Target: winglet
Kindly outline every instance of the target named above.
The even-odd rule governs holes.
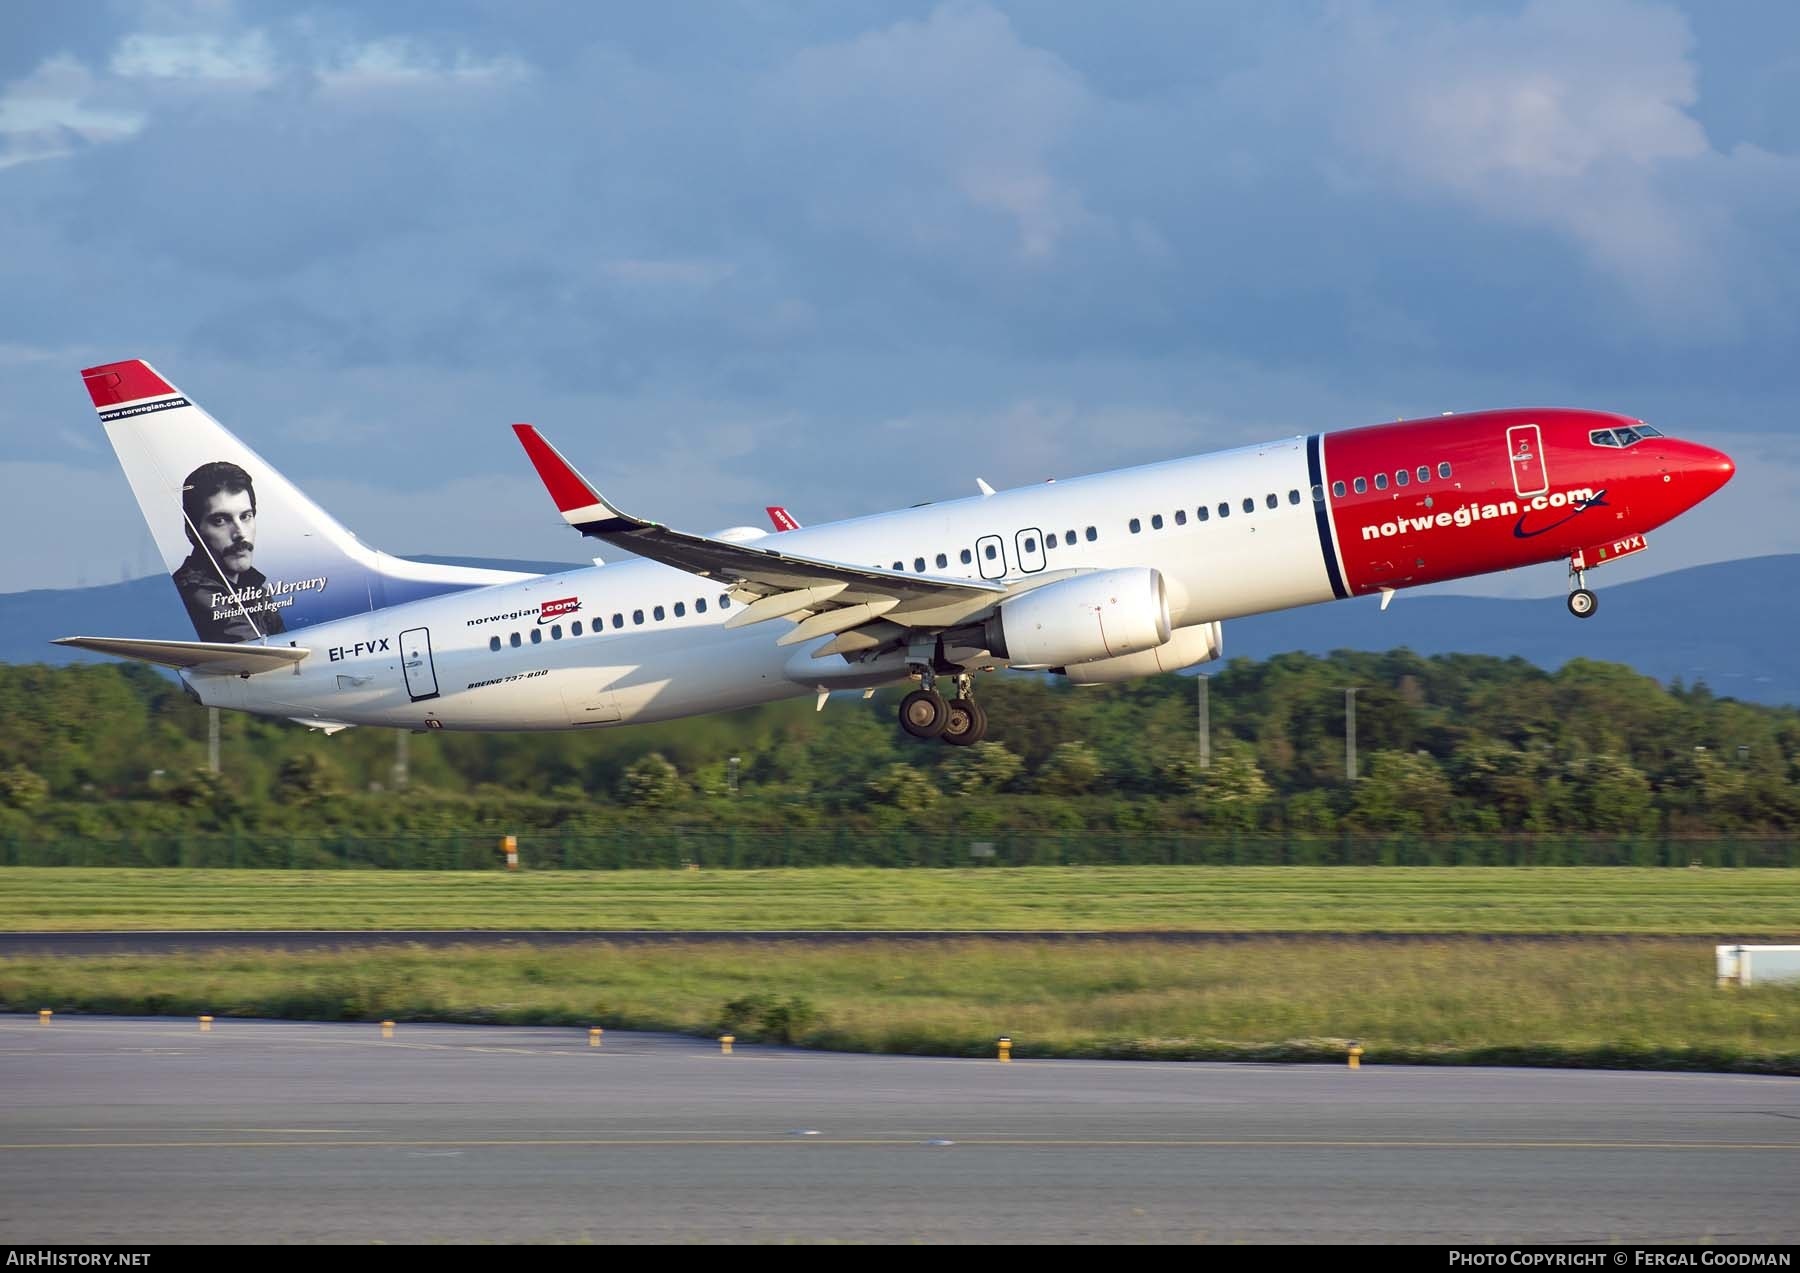
[[[612,507],[532,425],[520,423],[512,427],[566,522],[587,534],[628,530],[643,523]]]
[[[767,506],[765,510],[776,532],[782,532],[800,529],[800,525],[787,509],[781,506]]]

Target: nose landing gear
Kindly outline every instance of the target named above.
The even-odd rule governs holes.
[[[1590,617],[1596,612],[1598,603],[1596,594],[1587,588],[1585,582],[1585,556],[1578,552],[1570,560],[1569,574],[1573,585],[1568,595],[1567,604],[1570,614],[1583,619]]]

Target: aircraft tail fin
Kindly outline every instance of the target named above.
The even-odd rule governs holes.
[[[140,359],[84,369],[84,382],[202,643],[259,641],[306,626],[440,593],[530,577],[514,572],[422,563],[396,558],[365,545],[251,449]]]

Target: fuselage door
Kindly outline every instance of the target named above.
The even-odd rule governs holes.
[[[1047,563],[1042,534],[1037,528],[1028,528],[1018,532],[1015,537],[1015,546],[1020,569],[1026,573],[1041,571]]]
[[[980,574],[986,579],[1002,579],[1007,572],[1003,540],[998,535],[986,535],[977,540],[976,553]]]
[[[439,692],[437,684],[427,629],[422,627],[401,632],[400,639],[403,671],[409,695],[414,702],[437,697]]]
[[[1515,490],[1520,497],[1542,494],[1548,490],[1548,479],[1539,425],[1534,424],[1509,427],[1507,431],[1507,443]]]

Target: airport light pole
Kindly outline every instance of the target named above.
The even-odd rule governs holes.
[[[1355,712],[1355,694],[1360,687],[1345,688],[1346,705],[1345,732],[1346,766],[1347,782],[1354,784],[1357,777]]]
[[[1198,768],[1204,772],[1210,768],[1209,674],[1202,672],[1197,675],[1197,720],[1198,742]]]

